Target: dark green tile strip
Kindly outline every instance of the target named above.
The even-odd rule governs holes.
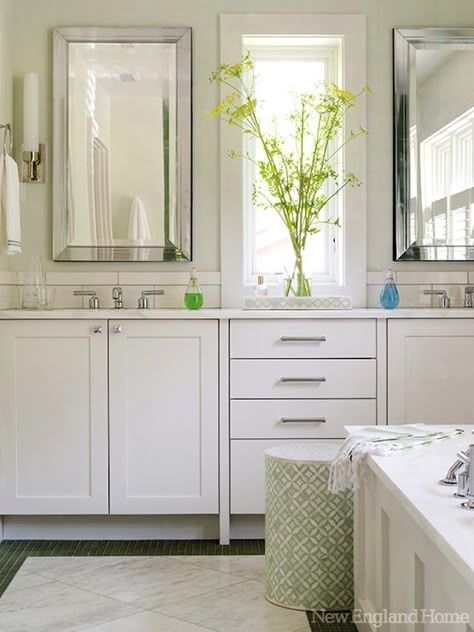
[[[55,541],[16,540],[0,542],[0,596],[4,592],[26,558],[33,556],[51,557],[56,556],[156,556],[163,555],[167,556],[190,555],[264,555],[264,540],[233,540],[229,546],[220,545],[217,541],[203,540],[182,541],[150,540],[126,541],[105,540],[97,541]]]

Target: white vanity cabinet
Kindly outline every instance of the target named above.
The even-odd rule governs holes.
[[[342,439],[345,435],[344,426],[376,424],[376,322],[371,319],[350,320],[340,319],[287,319],[231,320],[230,332],[230,510],[232,514],[263,514],[265,509],[264,488],[264,452],[268,447],[295,442]]]
[[[218,511],[218,321],[190,320],[172,321],[166,320],[128,321],[109,321],[110,391],[110,514],[210,514]]]
[[[389,320],[388,325],[388,364],[387,373],[388,395],[388,424],[415,423],[419,422],[431,424],[459,424],[472,423],[474,406],[472,395],[474,384],[474,319],[411,319]]]
[[[25,320],[0,321],[0,515],[109,514],[209,514],[218,512],[218,325],[216,320]]]
[[[12,320],[0,322],[0,514],[105,514],[108,510],[107,321],[41,320]]]

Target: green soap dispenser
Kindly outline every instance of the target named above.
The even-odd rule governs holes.
[[[184,297],[184,301],[185,307],[191,310],[195,310],[201,308],[204,302],[204,297],[198,282],[197,273],[196,269],[192,267],[189,281]]]

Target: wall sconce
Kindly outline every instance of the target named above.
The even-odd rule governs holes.
[[[22,159],[22,182],[31,183],[45,183],[46,146],[39,143],[39,76],[35,73],[29,73],[24,76],[23,103],[23,136]]]

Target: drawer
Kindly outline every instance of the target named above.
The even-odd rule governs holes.
[[[315,439],[330,438],[344,438],[346,434],[344,427],[348,425],[376,425],[376,401],[372,399],[342,399],[335,400],[232,400],[230,410],[231,438],[236,439],[311,438]]]
[[[232,320],[230,332],[230,358],[376,358],[376,320],[358,320],[310,319],[301,320],[280,319],[276,320]]]
[[[368,359],[334,360],[231,360],[230,391],[233,399],[315,399],[322,398],[331,399],[342,398],[367,399],[376,397],[376,361]]]
[[[264,454],[265,450],[271,447],[281,445],[288,445],[294,443],[313,443],[310,441],[292,441],[284,440],[231,440],[231,514],[265,514],[265,459]],[[334,441],[328,440],[324,443],[334,443],[341,446],[343,441]]]

